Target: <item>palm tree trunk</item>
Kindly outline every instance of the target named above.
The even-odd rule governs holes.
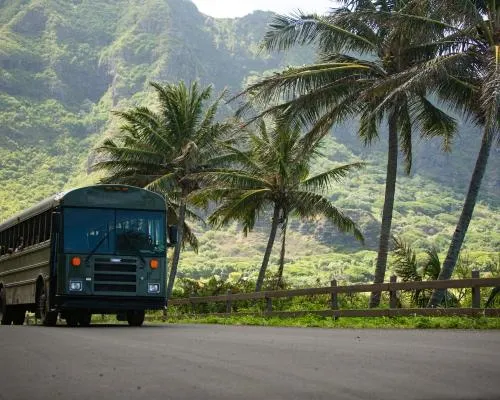
[[[273,246],[279,222],[280,207],[275,204],[270,235],[269,236],[267,247],[264,256],[262,264],[260,269],[255,291],[257,292],[261,291],[265,276],[266,271],[271,253]]]
[[[394,202],[397,173],[398,159],[398,137],[396,116],[394,114],[389,117],[389,134],[388,157],[386,176],[385,197],[384,201],[378,253],[377,262],[375,272],[374,283],[381,283],[384,281],[386,269],[391,228]],[[370,308],[379,307],[381,292],[372,292],[370,302]]]
[[[451,278],[469,225],[471,220],[478,194],[486,168],[493,141],[493,133],[485,128],[481,146],[465,201],[459,220],[453,235],[447,255],[437,280],[446,280]],[[427,305],[429,307],[436,307],[442,302],[445,291],[444,289],[435,289]]]
[[[285,252],[286,242],[286,236],[288,220],[286,215],[285,214],[282,229],[282,239],[280,255],[278,272],[277,277],[277,288],[281,288],[282,284],[282,280],[284,267]]]
[[[171,296],[173,288],[178,266],[182,244],[184,231],[184,227],[186,206],[186,202],[184,197],[182,196],[179,209],[178,224],[177,231],[178,229],[178,236],[176,245],[174,250],[174,254],[172,259],[171,268],[169,276],[166,296],[167,298],[167,304]]]

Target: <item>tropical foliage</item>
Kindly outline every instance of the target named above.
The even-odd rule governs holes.
[[[392,262],[394,273],[404,282],[412,281],[435,280],[437,279],[441,270],[441,263],[437,249],[433,248],[425,250],[425,258],[420,262],[417,261],[416,252],[403,238],[393,237],[393,245]],[[416,290],[411,292],[411,304],[420,307],[425,307],[430,297],[431,292],[428,290]],[[447,293],[446,305],[457,304],[457,298],[451,293]]]
[[[425,0],[414,0],[414,4],[419,13],[401,12],[396,15],[396,21],[407,29],[421,29],[433,31],[435,36],[433,40],[411,47],[416,54],[432,54],[434,58],[406,70],[400,78],[405,82],[394,94],[413,87],[433,88],[439,96],[458,112],[462,113],[484,129],[481,145],[463,208],[450,245],[439,279],[449,279],[452,274],[473,213],[477,198],[493,143],[500,138],[500,77],[498,73],[500,59],[498,33],[500,29],[500,5],[494,1],[457,0],[437,2]],[[430,307],[439,304],[443,296],[443,291],[436,290],[429,302]]]
[[[341,1],[344,6],[336,9],[324,17],[299,13],[291,16],[277,16],[266,35],[264,45],[269,50],[285,50],[297,44],[316,44],[318,51],[318,59],[316,63],[283,71],[250,86],[244,93],[251,95],[251,101],[261,103],[265,106],[278,102],[262,114],[279,109],[287,115],[299,118],[306,126],[313,125],[312,132],[320,136],[325,135],[332,126],[350,117],[360,117],[358,133],[363,142],[369,146],[379,135],[379,127],[382,121],[387,121],[389,134],[385,197],[382,214],[382,224],[380,229],[378,258],[375,270],[375,283],[384,282],[395,195],[399,146],[404,156],[406,172],[410,172],[412,164],[412,133],[416,128],[424,138],[443,136],[443,149],[448,150],[456,128],[455,120],[437,107],[427,97],[428,92],[420,87],[400,90],[401,82],[394,78],[422,59],[422,54],[417,58],[408,48],[427,39],[426,35],[418,33],[423,31],[410,31],[386,18],[381,18],[379,14],[391,14],[404,8],[408,2],[368,1]],[[373,293],[371,306],[377,306],[380,300],[380,293]]]
[[[160,193],[166,197],[170,215],[174,214],[178,222],[178,239],[171,264],[171,269],[167,289],[167,299],[171,294],[177,271],[183,237],[196,247],[196,239],[185,222],[188,195],[198,188],[198,182],[189,176],[216,167],[220,164],[219,150],[232,141],[233,125],[229,122],[219,122],[215,121],[217,111],[222,95],[214,102],[207,107],[205,103],[211,98],[211,86],[201,90],[196,81],[189,88],[182,82],[177,85],[152,83],[158,98],[158,111],[145,107],[137,107],[131,110],[115,113],[126,123],[120,127],[121,133],[117,138],[106,140],[96,151],[101,158],[93,165],[94,170],[107,172],[103,182],[125,183],[144,187]]]
[[[108,160],[128,143],[150,162],[160,162],[159,168],[136,176],[116,175],[112,179],[145,185],[157,183],[167,189],[171,221],[180,216],[183,183],[190,190],[208,184],[193,176],[190,165],[197,164],[233,170],[243,168],[233,152],[226,146],[209,154],[192,141],[172,150],[173,146],[139,142],[141,105],[160,116],[155,101],[159,93],[148,81],[174,82],[200,80],[202,88],[211,83],[219,90],[228,85],[234,92],[252,83],[256,113],[281,111],[286,121],[296,116],[302,131],[322,140],[322,156],[310,158],[310,177],[364,159],[368,163],[361,173],[353,174],[340,185],[330,185],[318,193],[352,218],[365,238],[365,248],[325,219],[299,219],[299,213],[291,213],[286,224],[279,214],[276,235],[282,233],[280,245],[269,257],[266,286],[275,284],[287,262],[281,285],[314,286],[335,279],[345,282],[368,282],[375,279],[381,216],[388,216],[389,203],[383,189],[393,190],[385,166],[389,148],[375,139],[387,136],[391,114],[399,116],[391,131],[391,160],[401,153],[410,176],[399,175],[390,230],[412,245],[417,268],[413,278],[421,277],[426,249],[437,247],[440,259],[454,236],[440,276],[470,277],[462,262],[452,265],[461,246],[470,254],[471,266],[489,276],[500,247],[500,221],[498,187],[500,166],[494,137],[498,137],[498,2],[469,0],[346,1],[326,16],[299,14],[275,18],[264,45],[284,52],[262,54],[258,47],[271,13],[256,13],[236,20],[216,20],[200,15],[190,2],[153,0],[135,4],[125,1],[83,0],[69,6],[64,2],[5,2],[0,7],[0,23],[4,40],[0,41],[0,220],[62,189],[94,183],[97,178],[88,167]],[[269,240],[271,205],[263,206],[248,237],[241,236],[242,219],[218,231],[205,227],[186,203],[189,225],[184,224],[183,241],[199,248],[199,253],[186,249],[178,276],[206,280],[216,275],[250,288],[258,277]],[[460,135],[453,137],[454,122],[437,109],[437,104],[457,117]],[[476,157],[477,162],[461,218],[462,197]],[[89,152],[104,136],[113,138],[101,153]],[[232,115],[235,102],[218,106],[223,116]],[[439,148],[452,146],[454,153],[442,155]],[[236,146],[242,153],[250,150],[249,142]],[[346,121],[330,135],[329,126]],[[116,118],[109,110],[126,110]],[[416,133],[425,135],[426,141],[418,142]],[[170,174],[172,186],[161,178]],[[119,122],[132,127],[121,131]],[[390,162],[392,173],[398,164]],[[304,65],[284,69],[284,65]],[[489,170],[482,179],[488,160]]]
[[[230,148],[236,167],[209,173],[203,173],[201,177],[209,186],[194,195],[196,204],[206,204],[208,200],[215,200],[221,203],[208,218],[209,222],[219,228],[234,220],[242,222],[243,231],[247,233],[253,229],[259,216],[272,208],[271,230],[256,285],[256,292],[261,290],[278,227],[281,227],[282,239],[277,283],[280,287],[284,266],[286,235],[289,217],[296,215],[300,218],[316,218],[322,215],[329,220],[342,232],[350,232],[359,240],[363,240],[363,236],[352,220],[340,210],[327,198],[321,194],[331,186],[347,175],[348,171],[361,168],[363,163],[353,163],[337,167],[310,177],[311,164],[320,153],[321,139],[312,134],[302,136],[299,126],[277,116],[274,125],[269,126],[262,120],[257,132],[249,135],[247,149]]]

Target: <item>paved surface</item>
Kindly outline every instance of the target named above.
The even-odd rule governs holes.
[[[288,399],[409,399],[421,400],[500,399],[500,331],[470,331],[336,330],[188,325],[167,325],[136,328],[116,326],[81,328],[25,326],[0,326],[0,400],[73,399],[257,399],[261,400]]]

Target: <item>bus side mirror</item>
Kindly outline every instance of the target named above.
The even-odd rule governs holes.
[[[178,230],[176,225],[169,225],[168,228],[168,236],[169,238],[168,247],[173,247],[177,244],[178,238]]]

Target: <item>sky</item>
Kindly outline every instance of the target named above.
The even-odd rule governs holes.
[[[256,10],[261,10],[272,11],[283,14],[288,14],[299,9],[304,12],[312,12],[323,13],[333,6],[333,0],[192,0],[200,11],[205,14],[215,17],[221,18],[230,17],[241,17],[250,13]]]

